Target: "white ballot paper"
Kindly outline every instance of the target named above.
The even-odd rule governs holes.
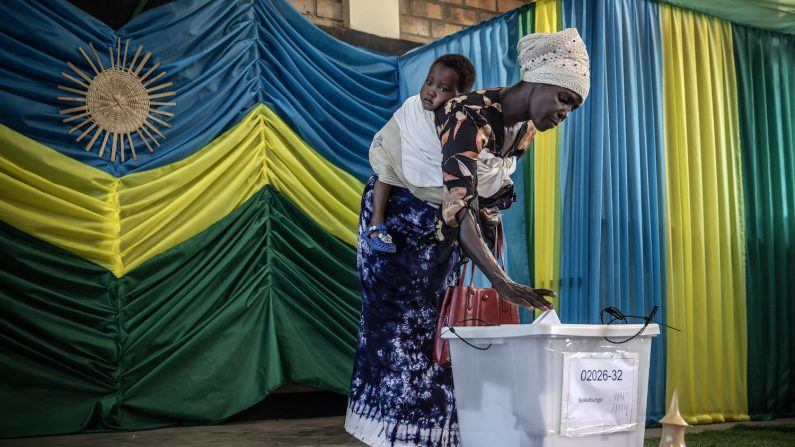
[[[562,324],[555,310],[551,309],[546,311],[545,311],[538,316],[531,324]]]

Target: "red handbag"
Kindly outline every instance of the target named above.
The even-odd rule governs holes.
[[[474,261],[470,269],[470,281],[468,286],[464,286],[467,265],[465,265],[458,285],[447,287],[437,323],[433,351],[433,358],[435,362],[444,367],[451,368],[449,341],[441,337],[444,328],[455,326],[488,326],[504,324],[519,324],[518,306],[501,299],[495,288],[477,288],[472,286],[474,277]],[[495,259],[499,253],[501,265],[504,271],[502,227],[500,223],[497,228],[497,233],[494,250]]]

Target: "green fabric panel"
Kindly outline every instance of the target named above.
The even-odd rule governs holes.
[[[535,272],[534,225],[534,165],[533,148],[519,160],[517,167],[517,171],[522,172],[522,182],[523,190],[519,199],[524,201],[526,229],[526,235],[528,268],[531,286],[534,280],[533,277]],[[518,16],[519,38],[523,37],[534,32],[535,18],[535,4],[529,4],[521,8]],[[524,323],[533,321],[535,315],[534,311],[523,308],[520,308],[520,321]]]
[[[786,36],[736,25],[733,30],[739,101],[747,252],[748,391],[749,412],[752,418],[763,419],[795,415],[795,287],[795,36]]]
[[[535,4],[531,3],[521,7],[519,11],[518,18],[518,26],[519,30],[518,34],[520,39],[525,36],[534,33],[535,15]]]
[[[531,282],[529,283],[535,287],[533,278],[535,271],[535,261],[534,234],[535,230],[534,207],[534,163],[533,148],[522,159],[517,167],[524,170],[524,176],[525,192],[522,198],[524,200],[527,216],[526,220],[527,232],[528,267],[530,272]]]
[[[182,423],[215,423],[257,402],[285,381],[345,393],[350,381],[361,302],[354,249],[325,232],[285,197],[268,186],[223,220],[188,241],[160,255],[118,280],[108,271],[1,224],[0,243],[11,248],[13,257],[2,259],[0,299],[8,317],[2,319],[0,359],[3,365],[0,415],[0,435],[6,437],[27,436],[109,429],[143,429]]]
[[[678,7],[695,11],[700,13],[730,21],[739,24],[789,34],[795,34],[795,0],[723,0],[719,1],[713,0],[657,0],[663,3],[667,3]]]
[[[112,294],[116,279],[110,271],[36,239],[0,221],[0,246],[4,247],[0,260],[0,384],[0,437],[70,432],[93,425],[117,403],[116,389],[120,372],[118,368],[119,348],[116,342],[118,332],[117,311]]]

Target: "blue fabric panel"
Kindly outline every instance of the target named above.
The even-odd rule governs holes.
[[[662,308],[655,319],[665,321],[665,265],[662,80],[661,41],[657,3],[648,1],[620,0],[608,2],[592,2],[588,0],[562,0],[564,27],[577,27],[585,42],[591,59],[591,92],[582,110],[575,112],[563,127],[561,145],[561,196],[562,200],[561,233],[561,320],[566,323],[598,323],[600,309],[613,305],[629,315],[646,315],[655,304]],[[654,338],[646,419],[653,423],[664,414],[665,394],[665,335]]]
[[[371,173],[366,154],[373,134],[386,122],[398,104],[397,58],[358,48],[329,37],[294,10],[285,0],[219,1],[179,0],[141,14],[116,32],[64,0],[34,2],[14,0],[0,3],[0,103],[2,123],[73,158],[117,176],[170,164],[195,152],[237,122],[260,101],[273,109],[310,145],[331,162],[364,181]],[[110,162],[109,153],[98,159],[96,148],[90,153],[84,152],[85,140],[77,144],[57,111],[74,106],[55,99],[69,94],[57,89],[57,84],[76,86],[60,75],[60,71],[71,72],[64,62],[69,61],[88,74],[92,70],[77,49],[82,46],[91,56],[88,43],[93,42],[106,68],[109,64],[108,45],[115,45],[116,38],[131,39],[128,62],[139,44],[154,54],[144,70],[159,60],[167,75],[160,80],[174,82],[176,107],[163,107],[177,115],[167,121],[173,126],[156,152],[139,151],[138,161]]]

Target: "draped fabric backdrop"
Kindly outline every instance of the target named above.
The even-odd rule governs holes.
[[[740,144],[742,155],[742,168],[746,257],[748,375],[747,379],[749,412],[752,418],[769,419],[777,416],[795,414],[795,384],[795,338],[792,327],[795,320],[795,283],[792,276],[795,271],[795,142],[795,36],[787,36],[740,26],[733,26],[734,56],[737,74]]]
[[[659,305],[658,318],[682,331],[666,330],[653,341],[647,422],[658,420],[675,388],[686,420],[695,423],[795,415],[795,278],[795,75],[795,31],[787,17],[776,20],[770,11],[785,11],[789,0],[768,0],[747,17],[712,9],[708,1],[540,0],[394,58],[330,38],[282,0],[220,1],[178,0],[143,13],[115,31],[65,1],[11,1],[0,2],[0,244],[0,437],[10,437],[218,422],[248,407],[287,381],[346,394],[349,383],[361,302],[355,264],[356,222],[363,183],[371,173],[367,157],[370,140],[405,98],[417,92],[432,61],[441,54],[458,51],[473,60],[478,73],[476,88],[510,85],[519,79],[515,45],[521,35],[577,27],[592,58],[592,90],[587,102],[559,129],[541,134],[513,176],[520,198],[505,215],[509,273],[521,282],[560,291],[556,305],[565,323],[597,323],[600,309],[613,305],[632,315],[644,315]],[[157,64],[176,93],[167,128],[152,153],[137,142],[137,159],[113,160],[86,145],[59,111],[69,107],[58,84],[80,88],[60,73],[76,75],[66,62],[91,75],[95,72],[79,51],[92,43],[104,68],[111,65],[107,48],[130,40],[130,53],[140,45],[153,53],[144,70]]]

